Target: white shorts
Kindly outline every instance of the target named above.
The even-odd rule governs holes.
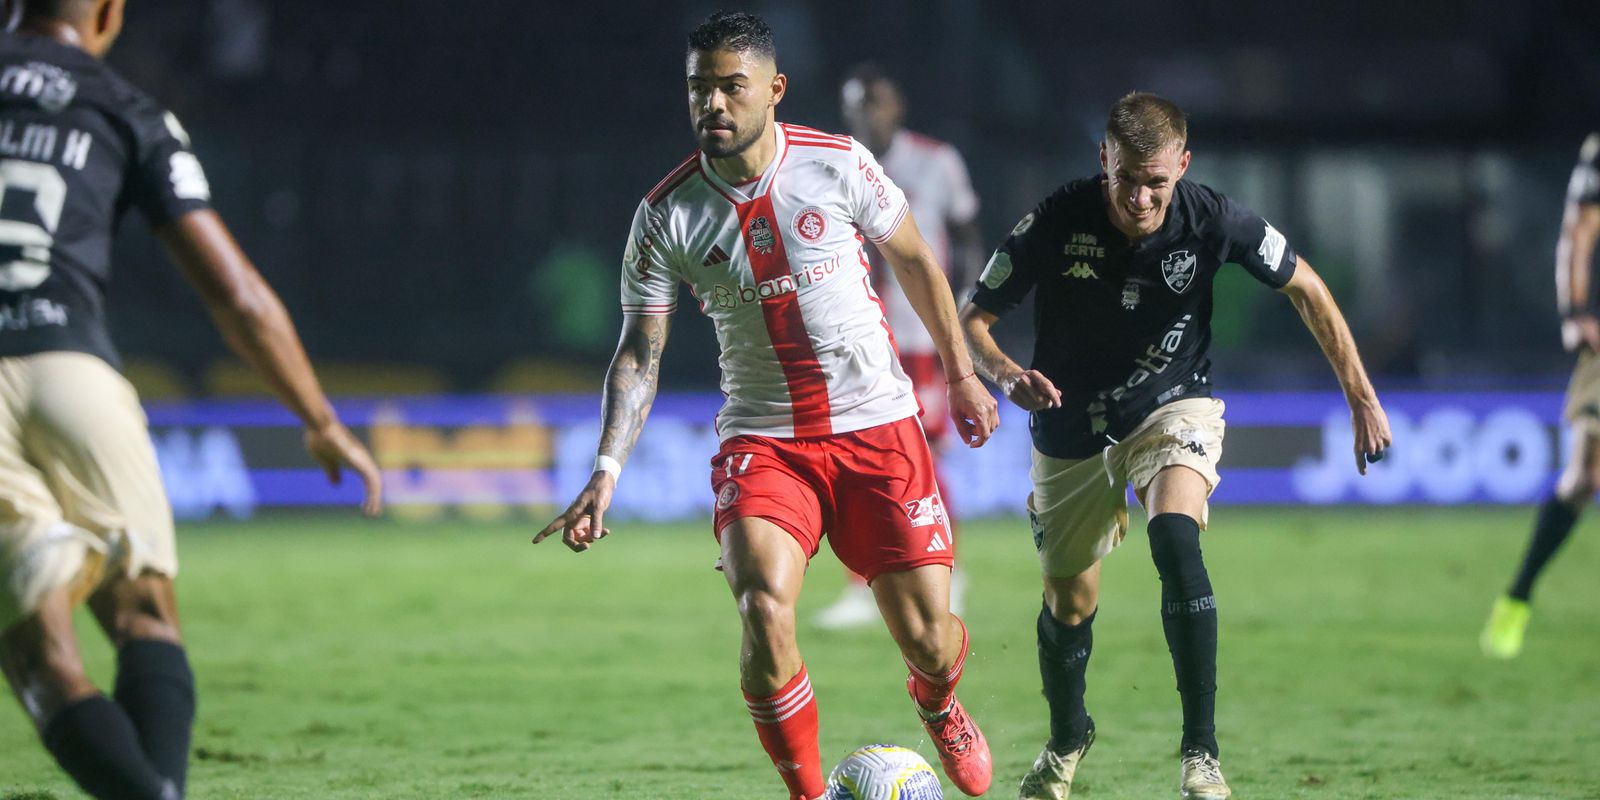
[[[1034,487],[1027,504],[1043,574],[1048,577],[1071,577],[1084,571],[1109,554],[1124,539],[1128,526],[1126,495],[1128,484],[1142,492],[1162,469],[1176,465],[1187,466],[1202,474],[1212,492],[1220,481],[1216,466],[1220,459],[1224,435],[1223,402],[1213,398],[1195,398],[1173,401],[1154,410],[1129,436],[1092,457],[1081,459],[1057,459],[1034,450],[1030,476]],[[1208,505],[1199,523],[1206,526]]]
[[[70,587],[75,602],[83,600],[110,577],[153,572],[175,578],[177,566],[173,520],[147,428],[147,421],[133,387],[114,369],[94,355],[54,352],[28,356],[0,358],[0,631],[34,611],[43,595],[62,586]]]

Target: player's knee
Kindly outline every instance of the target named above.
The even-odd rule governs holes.
[[[756,640],[771,642],[793,637],[795,615],[793,607],[771,592],[763,590],[750,590],[740,594],[738,600],[739,611],[746,627]]]
[[[1211,594],[1211,587],[1199,543],[1199,525],[1193,518],[1180,514],[1160,514],[1150,520],[1148,531],[1152,556],[1164,587],[1182,597],[1198,597]]]
[[[1052,617],[1064,625],[1078,625],[1094,611],[1098,603],[1097,588],[1084,580],[1080,580],[1081,576],[1075,576],[1071,578],[1047,578],[1044,587],[1044,600]]]

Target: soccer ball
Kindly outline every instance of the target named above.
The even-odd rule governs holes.
[[[890,744],[874,744],[861,747],[847,755],[830,773],[824,800],[945,800],[939,779],[927,762],[914,750]]]

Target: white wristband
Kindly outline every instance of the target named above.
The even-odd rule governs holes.
[[[602,454],[596,457],[593,468],[593,472],[605,472],[611,475],[614,479],[619,479],[622,465],[617,459]]]

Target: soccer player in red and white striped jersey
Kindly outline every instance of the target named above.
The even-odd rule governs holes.
[[[710,464],[720,562],[742,618],[741,683],[758,735],[794,800],[817,800],[825,791],[817,739],[817,704],[796,643],[795,606],[807,564],[825,535],[842,562],[869,579],[883,616],[908,665],[907,688],[954,785],[973,796],[988,790],[992,771],[987,743],[954,696],[969,645],[965,626],[947,607],[954,545],[910,381],[898,362],[889,320],[873,287],[863,241],[876,242],[934,341],[945,366],[951,414],[961,437],[972,447],[984,443],[998,421],[995,401],[974,377],[944,273],[911,217],[905,198],[868,150],[852,139],[775,121],[775,109],[786,89],[766,23],[746,13],[718,13],[690,34],[686,69],[691,118],[701,148],[648,194],[636,213],[623,267],[624,331],[607,376],[599,452],[592,477],[570,507],[535,537],[536,543],[559,530],[568,546],[580,552],[608,534],[602,518],[655,394],[660,357],[681,282],[687,284],[717,329],[726,403],[715,420],[722,446]]]

